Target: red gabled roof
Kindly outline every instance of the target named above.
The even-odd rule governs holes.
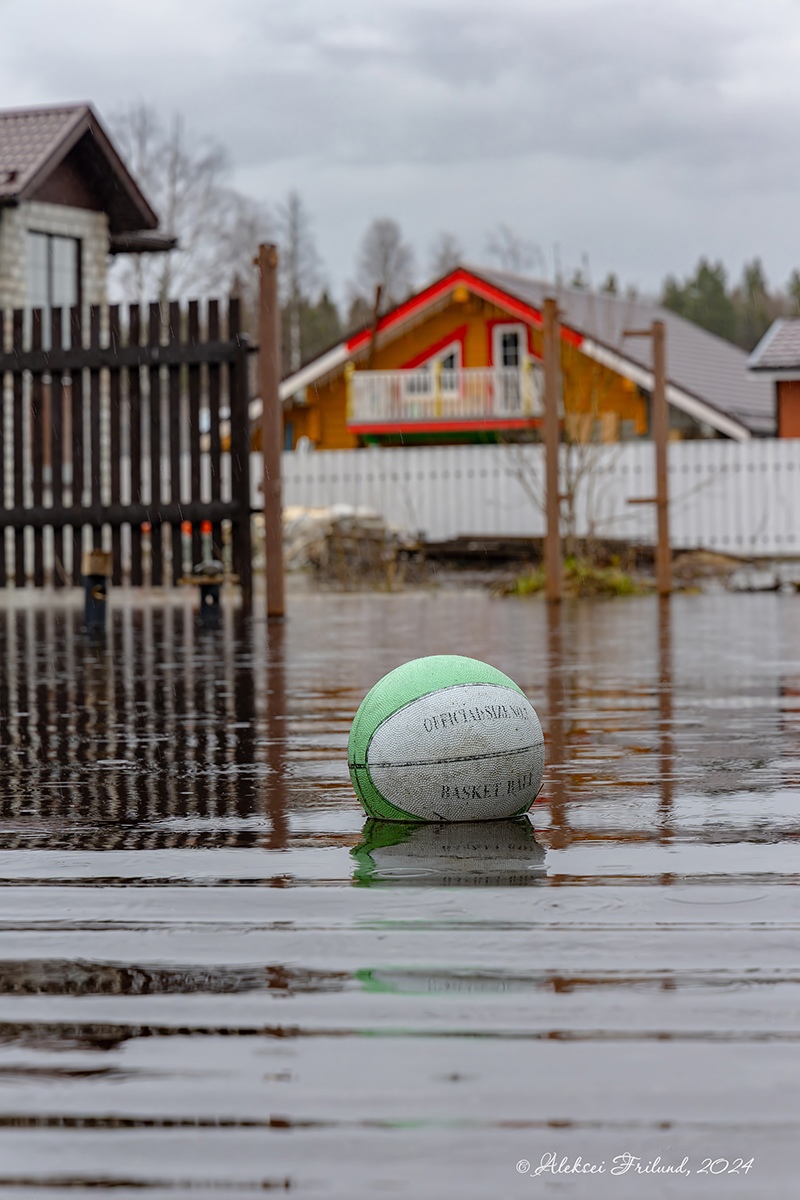
[[[427,309],[436,305],[458,286],[465,286],[474,294],[505,309],[509,314],[540,328],[543,322],[541,310],[529,304],[485,279],[473,270],[460,266],[397,306],[379,319],[376,332],[370,328],[361,330],[329,349],[285,379],[281,385],[281,399],[287,399],[299,390],[340,368],[349,360],[366,350],[374,336],[401,330],[405,324],[420,319]],[[561,338],[579,347],[583,341],[582,334],[562,324]]]
[[[379,319],[375,333],[379,335],[400,327],[411,319],[418,318],[423,311],[437,302],[458,286],[465,286],[474,294],[507,310],[511,314],[540,327],[543,323],[542,312],[483,279],[475,272],[459,267],[408,299]],[[373,336],[373,329],[365,329],[350,337],[344,344],[349,356],[355,354],[368,345]],[[562,326],[562,338],[579,347],[583,339],[579,333]]]

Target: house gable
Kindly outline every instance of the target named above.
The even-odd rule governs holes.
[[[176,245],[175,238],[157,231],[157,217],[123,163],[92,109],[86,104],[0,112],[0,308],[26,307],[32,304],[87,305],[104,303],[108,253],[170,250]],[[75,267],[69,269],[69,284],[56,299],[54,260],[57,253],[68,258],[73,252],[62,240],[80,245]]]
[[[96,189],[92,187],[74,151],[72,151],[50,173],[30,198],[35,201],[95,211],[103,211],[104,207]]]
[[[50,108],[0,112],[0,205],[15,204],[38,199],[56,203],[50,178],[66,162],[65,178],[73,190],[80,193],[84,201],[77,207],[96,207],[85,202],[91,196],[96,202],[96,206],[106,212],[112,233],[157,229],[158,219],[117,152],[99,120],[88,104]]]

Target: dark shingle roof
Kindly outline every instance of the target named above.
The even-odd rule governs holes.
[[[44,164],[49,162],[88,112],[87,105],[74,105],[48,109],[40,109],[0,112],[0,197],[11,199],[23,195]]]
[[[779,318],[770,328],[753,351],[748,361],[751,371],[785,371],[800,370],[800,319],[788,320]]]
[[[650,300],[609,295],[561,287],[498,270],[474,268],[476,274],[534,307],[541,308],[546,296],[556,296],[565,324],[646,370],[652,370],[651,340],[647,338],[623,338],[623,330],[648,327],[655,318],[665,322],[668,382],[722,414],[729,416],[756,435],[770,435],[775,433],[774,399],[771,384],[749,373],[747,353]]]
[[[48,177],[72,150],[79,157],[82,171],[93,187],[109,217],[112,234],[145,229],[156,230],[158,219],[124,164],[88,103],[35,109],[0,111],[0,205],[32,199]]]

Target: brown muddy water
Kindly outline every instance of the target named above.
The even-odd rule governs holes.
[[[105,640],[88,640],[75,609],[27,604],[0,610],[0,1196],[242,1196],[271,1189],[309,1198],[448,1197],[513,1200],[519,1197],[794,1197],[800,1194],[800,600],[793,596],[686,596],[573,603],[556,616],[542,601],[501,600],[467,592],[293,596],[286,627],[269,627],[226,610],[221,629],[199,630],[189,608],[118,604]],[[462,652],[494,663],[520,682],[541,715],[549,746],[544,789],[528,820],[472,827],[367,826],[348,782],[344,752],[350,721],[363,694],[380,675],[411,656]]]

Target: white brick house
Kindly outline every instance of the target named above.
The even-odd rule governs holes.
[[[90,106],[82,105],[0,112],[0,309],[86,306],[105,303],[107,266],[109,254],[165,251],[174,247],[175,239],[158,231],[158,219],[119,156]]]

